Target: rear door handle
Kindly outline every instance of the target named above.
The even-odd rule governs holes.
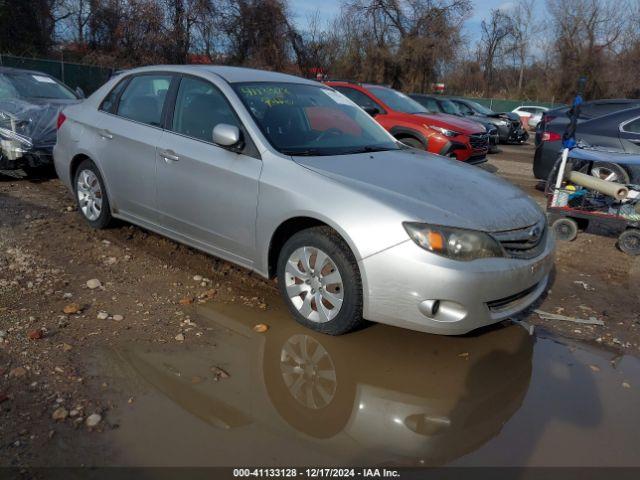
[[[99,135],[104,139],[109,139],[107,140],[113,139],[113,134],[111,134],[108,130],[104,129],[105,130],[99,130]]]
[[[160,149],[159,154],[167,163],[172,162],[176,162],[180,160],[180,157],[177,155],[171,150],[161,150]]]

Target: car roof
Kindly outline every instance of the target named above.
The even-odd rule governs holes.
[[[219,76],[229,83],[258,82],[272,82],[295,83],[315,85],[321,85],[319,82],[292,75],[269,71],[250,68],[215,65],[154,65],[128,70],[125,72],[128,74],[142,73],[148,71],[170,71],[180,73],[187,73],[200,74],[203,72],[212,73]]]

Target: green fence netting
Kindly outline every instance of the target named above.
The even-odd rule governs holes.
[[[20,68],[39,71],[46,73],[60,80],[73,89],[80,86],[87,96],[98,88],[109,79],[114,69],[102,67],[61,61],[60,60],[38,59],[5,55],[0,55],[0,65],[9,67]]]

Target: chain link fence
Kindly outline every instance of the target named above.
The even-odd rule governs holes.
[[[0,54],[0,65],[10,67],[39,71],[50,75],[58,79],[73,89],[80,86],[87,96],[98,88],[109,79],[114,70],[110,68],[89,65],[69,62],[65,62],[61,60],[39,59],[13,56]]]

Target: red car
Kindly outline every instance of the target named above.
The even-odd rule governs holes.
[[[384,86],[337,81],[330,81],[325,83],[343,94],[369,113],[388,131],[398,139],[407,145],[434,153],[455,158],[464,162],[475,164],[485,162],[489,144],[489,138],[483,125],[453,115],[429,113],[423,106],[400,92]]]

